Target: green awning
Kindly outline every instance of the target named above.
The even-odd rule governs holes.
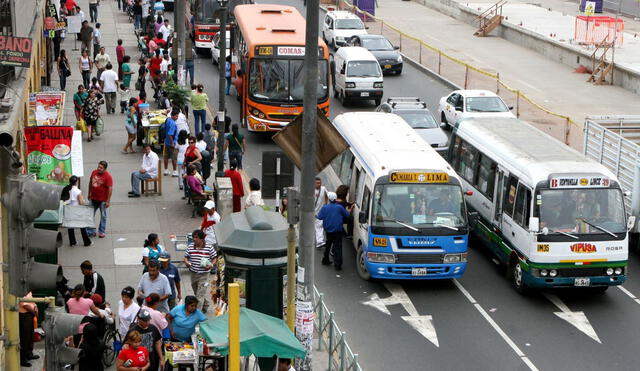
[[[258,357],[271,357],[275,355],[281,358],[289,358],[304,357],[306,350],[282,320],[241,306],[240,315],[240,356],[254,355]],[[200,323],[200,332],[209,344],[214,346],[215,350],[223,355],[228,355],[228,312],[223,315]]]

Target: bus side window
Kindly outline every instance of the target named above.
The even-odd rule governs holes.
[[[361,170],[354,166],[354,173],[352,173],[352,176],[350,184],[349,192],[348,197],[349,195],[349,200],[356,200],[356,192],[359,185],[359,181],[361,172]]]
[[[513,214],[513,208],[515,203],[516,195],[518,180],[516,177],[511,175],[508,180],[505,184],[504,197],[503,208],[503,212],[511,217]]]
[[[362,210],[363,207],[362,200],[363,195],[364,185],[366,177],[366,173],[364,171],[360,171],[359,174],[359,179],[358,179],[356,187],[357,187],[355,196],[356,204],[358,204]]]
[[[453,167],[455,171],[459,173],[460,167],[459,169],[460,161],[460,149],[462,141],[461,137],[455,136],[455,140],[453,142],[453,148],[451,157],[450,162]]]
[[[518,186],[515,207],[513,215],[513,219],[521,226],[526,228],[528,223],[529,210],[531,201],[531,191],[521,183]]]
[[[366,217],[366,223],[368,223],[369,219],[369,214],[370,202],[371,192],[369,189],[369,187],[365,186],[364,191],[363,198],[361,204],[361,212],[363,212]]]
[[[493,195],[495,178],[496,168],[496,163],[485,155],[481,154],[480,156],[479,165],[476,183],[475,184],[477,189],[491,201],[493,200]]]
[[[463,141],[460,147],[460,169],[459,174],[469,182],[469,183],[474,184],[475,175],[477,170],[478,161],[478,157],[479,153],[477,149],[471,145]]]

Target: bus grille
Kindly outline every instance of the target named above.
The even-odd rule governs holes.
[[[442,247],[440,246],[432,245],[425,243],[425,244],[405,245],[403,243],[401,238],[396,238],[396,241],[398,248],[406,248],[413,249],[417,248],[422,249],[441,249]],[[436,240],[432,241],[435,242],[435,241]]]
[[[271,119],[282,120],[292,120],[294,119],[299,115],[295,114],[269,114],[269,116]]]
[[[599,276],[605,276],[606,274],[605,272],[606,268],[600,267],[590,267],[588,268],[578,268],[558,269],[558,277],[578,277]]]
[[[443,263],[443,254],[396,254],[396,263],[401,264],[439,264]]]

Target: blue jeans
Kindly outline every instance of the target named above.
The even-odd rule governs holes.
[[[225,93],[226,95],[230,95],[231,80],[231,76],[227,76],[225,77],[226,81],[226,88]]]
[[[204,110],[191,110],[193,111],[194,121],[194,129],[196,134],[200,133],[203,130],[206,123],[206,110],[202,109]]]
[[[243,169],[242,162],[242,155],[243,157],[242,151],[229,151],[229,162],[230,162],[235,159],[237,162],[237,169]]]
[[[141,29],[141,20],[142,16],[140,15],[135,15],[134,18],[134,28],[137,29]]]
[[[131,173],[131,188],[133,193],[137,195],[140,195],[140,182],[145,179],[149,179],[153,178],[147,173],[148,172],[142,173],[139,171],[135,171]]]
[[[186,60],[185,63],[185,78],[186,80],[186,75],[188,72],[190,80],[190,85],[193,85],[194,83],[194,70],[195,72],[194,65],[194,61],[192,60]]]
[[[92,23],[97,22],[98,16],[98,4],[89,4],[89,8],[90,18]]]
[[[96,210],[100,209],[100,221],[98,229],[98,233],[104,234],[106,230],[107,218],[107,211],[106,202],[100,201],[90,200],[94,208],[94,215]],[[96,228],[87,228],[88,235],[92,235],[96,233]]]

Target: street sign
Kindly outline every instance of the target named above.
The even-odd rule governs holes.
[[[596,2],[594,1],[586,1],[585,4],[585,8],[584,12],[586,16],[592,16],[595,12]]]

